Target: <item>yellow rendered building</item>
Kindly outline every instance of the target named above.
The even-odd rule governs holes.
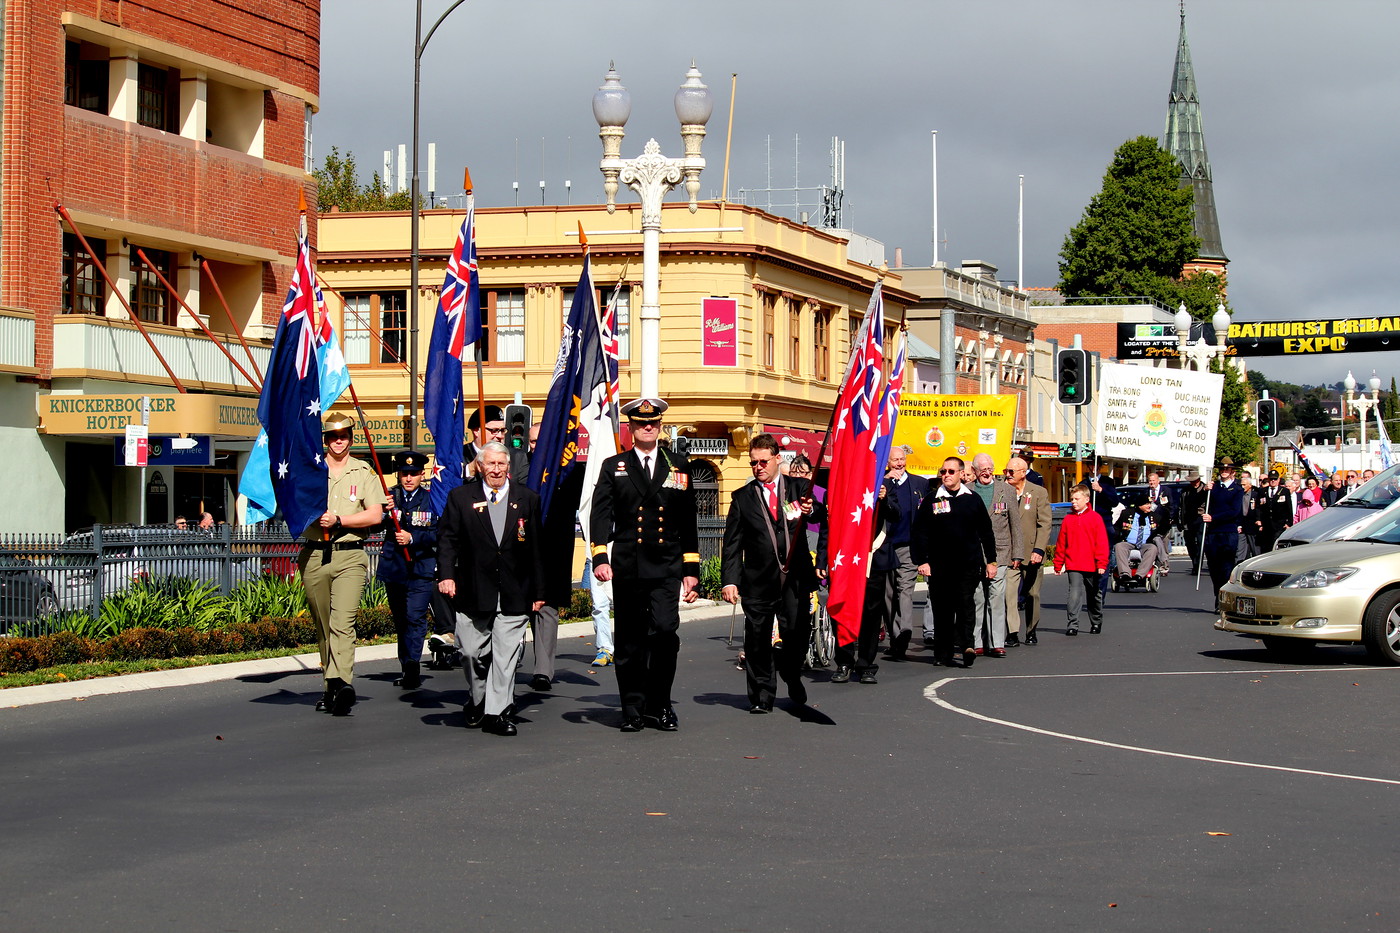
[[[878,278],[882,247],[858,236],[806,227],[747,206],[704,204],[693,215],[684,203],[664,205],[660,257],[660,393],[671,406],[666,423],[690,439],[703,515],[722,515],[731,492],[748,479],[747,440],[764,429],[786,438],[785,448],[814,458],[829,420],[850,347]],[[641,207],[634,203],[609,214],[601,204],[477,209],[476,222],[485,342],[485,401],[503,406],[519,396],[540,416],[558,354],[560,330],[581,271],[580,226],[590,244],[595,288],[605,302],[619,280],[624,286],[618,305],[622,398],[634,398],[640,389]],[[327,285],[353,379],[376,444],[387,450],[402,446],[404,417],[409,412],[410,272],[409,213],[329,213],[320,217],[317,267]],[[464,216],[458,210],[427,210],[421,216],[417,348],[421,377],[445,268]],[[884,278],[887,338],[916,296],[901,289],[897,272]],[[711,323],[712,349],[707,360],[702,333],[706,308],[723,310]],[[474,367],[465,366],[467,399],[476,399]],[[419,447],[432,447],[422,427],[419,381]]]

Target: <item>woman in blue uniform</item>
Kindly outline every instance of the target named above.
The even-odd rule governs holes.
[[[398,639],[398,655],[403,674],[394,684],[408,691],[421,686],[420,661],[427,632],[427,614],[435,589],[438,515],[433,509],[429,491],[422,484],[427,456],[422,452],[406,449],[393,456],[399,484],[391,490],[389,510],[385,517],[386,535],[376,575],[385,585]]]

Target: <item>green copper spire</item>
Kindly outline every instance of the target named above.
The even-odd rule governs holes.
[[[1213,193],[1211,169],[1206,150],[1199,98],[1187,38],[1183,0],[1179,39],[1172,80],[1163,146],[1176,157],[1183,167],[1181,186],[1192,186],[1194,195],[1194,232],[1201,239],[1200,259],[1224,263],[1228,261],[1223,249]]]

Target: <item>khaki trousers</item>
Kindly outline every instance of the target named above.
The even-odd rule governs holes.
[[[355,620],[368,572],[368,557],[363,549],[328,551],[321,547],[303,547],[298,560],[311,615],[317,626],[318,646],[325,679],[339,678],[348,684],[352,681],[355,650]]]

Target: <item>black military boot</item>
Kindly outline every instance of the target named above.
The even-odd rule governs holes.
[[[317,712],[330,712],[333,706],[335,693],[339,685],[343,683],[339,678],[330,678],[325,681],[324,691],[323,695],[317,702],[315,708]]]

